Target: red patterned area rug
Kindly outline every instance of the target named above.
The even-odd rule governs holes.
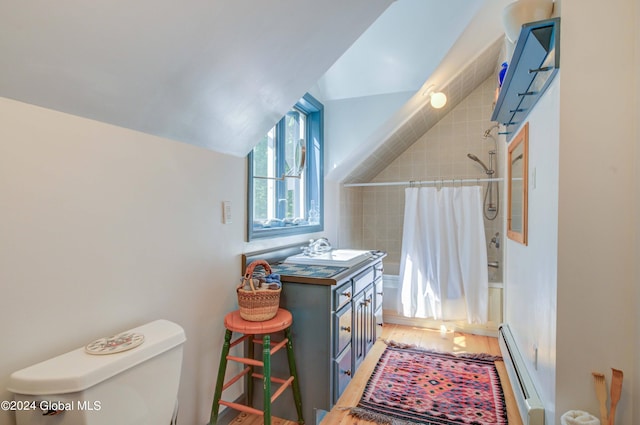
[[[351,409],[351,415],[362,419],[384,424],[473,425],[507,424],[506,406],[499,377],[494,362],[502,358],[485,354],[455,354],[438,352],[390,343],[383,353],[373,373],[368,382],[363,395],[357,407]]]

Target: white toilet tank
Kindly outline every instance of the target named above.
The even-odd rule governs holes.
[[[108,354],[88,354],[89,345],[13,373],[10,378],[8,388],[15,396],[17,425],[169,425],[176,405],[181,370],[183,345],[186,339],[183,329],[175,323],[165,320],[158,320],[119,334],[119,339],[105,339],[90,347],[102,346],[103,351],[127,350]]]

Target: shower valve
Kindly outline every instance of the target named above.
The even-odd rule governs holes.
[[[500,247],[499,232],[495,232],[497,233],[494,235],[490,241],[490,246],[492,245],[496,247],[494,248],[498,248]]]

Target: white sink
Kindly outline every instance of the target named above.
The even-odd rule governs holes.
[[[370,251],[364,250],[342,249],[336,249],[325,253],[309,255],[299,254],[289,257],[283,261],[286,263],[293,264],[314,265],[335,266],[350,267],[372,258]]]

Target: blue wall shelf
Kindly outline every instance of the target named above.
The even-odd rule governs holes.
[[[544,92],[553,79],[559,68],[560,50],[560,18],[554,18],[546,20],[533,22],[523,25],[496,104],[491,120],[506,126],[505,134],[509,142],[530,111]]]

